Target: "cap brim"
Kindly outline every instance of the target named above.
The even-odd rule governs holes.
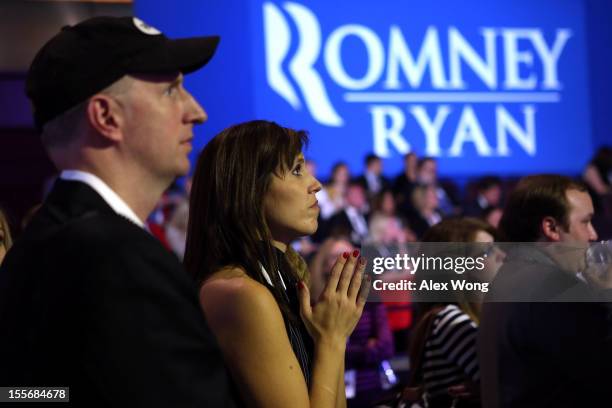
[[[162,46],[139,55],[130,61],[128,69],[133,73],[156,73],[178,71],[187,74],[195,71],[206,65],[214,55],[220,40],[219,36],[209,36],[205,37],[198,37],[168,40]]]
[[[172,40],[169,41],[169,51],[173,57],[179,64],[180,71],[185,74],[193,72],[205,66],[211,59],[214,55],[220,40],[219,36],[211,36],[207,37],[202,37],[182,39]]]

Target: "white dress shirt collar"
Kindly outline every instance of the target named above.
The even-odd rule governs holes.
[[[139,219],[132,209],[126,204],[124,200],[111,189],[106,183],[96,176],[90,173],[78,170],[63,170],[58,178],[65,180],[78,181],[85,183],[97,192],[104,200],[117,214],[121,215],[142,228],[145,228],[143,221]]]

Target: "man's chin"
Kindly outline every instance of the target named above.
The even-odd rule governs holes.
[[[191,168],[191,163],[187,158],[186,162],[180,164],[177,168],[175,172],[175,175],[177,178],[180,177],[188,176]]]

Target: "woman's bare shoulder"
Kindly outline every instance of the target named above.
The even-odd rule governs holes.
[[[228,366],[245,398],[252,402],[252,406],[265,407],[308,407],[308,389],[298,362],[290,343],[279,307],[273,295],[267,287],[251,278],[240,268],[228,268],[212,275],[204,284],[200,291],[200,299],[208,322],[217,340]]]
[[[199,293],[200,301],[209,322],[213,328],[221,328],[227,324],[248,326],[257,321],[271,319],[275,321],[279,319],[282,324],[282,316],[276,300],[268,288],[252,278],[241,267],[227,267],[216,272],[207,279],[202,286]]]

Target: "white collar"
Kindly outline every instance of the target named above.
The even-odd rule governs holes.
[[[363,214],[355,207],[350,205],[345,207],[345,211],[347,215],[349,218],[358,217],[363,217]]]
[[[97,192],[103,199],[117,214],[121,215],[142,228],[146,228],[143,222],[125,202],[121,197],[114,192],[103,180],[91,173],[78,170],[63,170],[58,178],[65,180],[78,181],[85,183]]]

